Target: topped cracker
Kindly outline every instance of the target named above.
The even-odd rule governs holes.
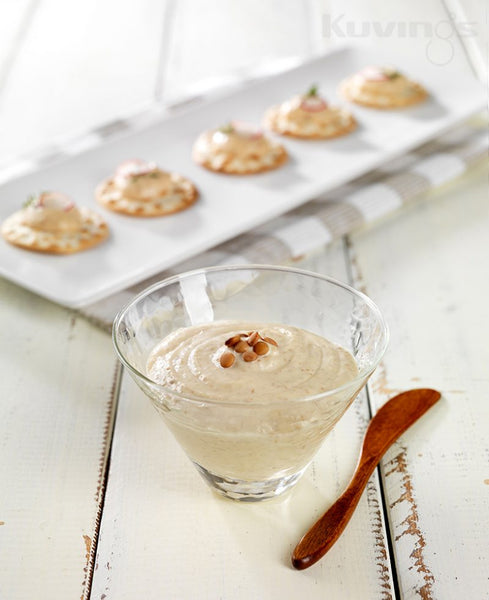
[[[266,112],[264,119],[265,126],[277,133],[297,138],[312,139],[328,139],[348,134],[356,128],[356,120],[348,110],[330,105],[319,93],[317,85],[312,85],[306,93],[294,96],[281,104],[273,106]]]
[[[199,195],[193,183],[181,175],[161,170],[155,163],[136,159],[122,162],[116,169],[114,175],[101,182],[97,187],[95,193],[97,201],[106,208],[112,211],[132,216],[154,217],[168,215],[186,209],[194,203]]]
[[[253,124],[242,121],[234,120],[218,128],[203,132],[197,139],[193,147],[193,158],[199,164],[212,171],[230,174],[252,174],[274,169],[282,165],[288,158],[285,148],[280,144],[266,137],[261,129]]]
[[[428,95],[427,91],[418,83],[408,78],[395,68],[391,67],[367,66],[341,83],[340,90],[343,96],[347,99],[358,104],[373,108],[392,109],[410,106],[424,101]]]
[[[71,198],[61,192],[48,191],[29,196],[23,208],[6,219],[1,227],[1,234],[9,243],[22,248],[38,252],[58,254],[68,254],[78,252],[92,247],[104,241],[109,236],[109,228],[100,215],[87,208],[78,208]]]

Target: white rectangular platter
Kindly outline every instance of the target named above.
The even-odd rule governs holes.
[[[90,206],[105,214],[111,230],[109,241],[89,251],[67,256],[44,255],[15,248],[0,239],[0,274],[41,295],[69,307],[78,307],[94,302],[271,219],[337,186],[346,182],[423,143],[484,108],[486,99],[482,84],[447,65],[442,67],[429,63],[412,65],[406,57],[385,56],[377,49],[353,47],[340,49],[288,71],[251,84],[246,88],[216,97],[172,116],[168,116],[143,130],[136,131],[48,167],[10,181],[0,188],[0,221],[19,209],[29,193],[47,189],[65,192],[81,206]],[[280,169],[259,175],[229,176],[208,172],[192,162],[191,147],[201,131],[237,119],[259,123],[267,107],[306,90],[315,82],[331,103],[345,103],[337,94],[338,82],[369,64],[386,65],[394,65],[427,87],[431,95],[427,102],[412,108],[392,111],[374,110],[351,105],[360,126],[357,131],[345,137],[327,141],[303,141],[283,138],[291,160]],[[200,199],[193,207],[181,213],[161,218],[133,218],[111,213],[96,205],[93,188],[110,174],[119,163],[130,158],[140,158],[155,161],[162,169],[180,172],[194,181],[200,190]]]

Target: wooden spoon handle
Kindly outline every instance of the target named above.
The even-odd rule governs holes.
[[[420,417],[433,405],[438,401],[441,395],[438,391],[430,389],[417,389],[402,393],[391,399],[382,407],[371,421],[366,432],[360,458],[354,475],[345,491],[323,516],[318,520],[299,542],[294,550],[292,557],[292,563],[295,568],[300,570],[309,567],[320,559],[334,544],[341,534],[348,523],[358,503],[368,481],[380,460],[392,443],[401,435]]]
[[[360,465],[346,489],[323,516],[316,522],[302,538],[294,550],[292,557],[292,565],[300,571],[307,568],[319,560],[335,543],[347,525],[358,503],[370,477],[378,464],[378,460],[366,462]]]

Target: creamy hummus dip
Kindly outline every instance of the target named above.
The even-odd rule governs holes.
[[[96,198],[104,207],[116,212],[134,216],[162,216],[183,210],[193,204],[197,198],[197,191],[194,185],[186,178],[176,173],[163,171],[154,163],[135,159],[126,161],[117,167],[114,175],[101,183],[96,190]]]
[[[349,352],[322,337],[299,328],[276,324],[229,321],[218,322],[178,329],[162,340],[148,356],[146,372],[149,378],[166,388],[155,400],[155,405],[186,452],[197,465],[218,476],[250,481],[278,478],[305,469],[327,434],[347,408],[364,382],[356,381],[358,373],[356,362]],[[244,349],[229,343],[237,336],[245,343],[256,331],[260,338],[249,345],[247,352],[264,351],[256,344],[265,341],[266,352],[247,362]],[[228,354],[234,355],[234,362],[229,367],[222,367],[222,356]],[[346,388],[310,401],[306,397],[334,390],[341,386]],[[344,385],[355,380],[351,387]]]
[[[356,363],[350,353],[322,337],[298,328],[273,324],[222,321],[177,330],[165,338],[150,354],[147,364],[147,373],[151,379],[182,394],[213,401],[234,402],[280,402],[297,399],[334,389],[353,379],[357,373]],[[231,368],[223,368],[220,363],[221,354],[230,351],[224,342],[236,335],[255,331],[275,341],[277,346],[268,343],[268,352],[253,361],[235,360]],[[236,351],[236,358],[240,358]]]
[[[320,138],[324,139],[344,135],[355,129],[356,121],[349,111],[329,105],[318,93],[316,86],[312,86],[306,94],[297,95],[279,105],[271,107],[265,115],[265,125],[277,133],[302,138]]]
[[[193,148],[194,161],[211,170],[233,174],[250,174],[277,168],[287,160],[287,154],[283,146],[266,137],[260,129],[250,124],[238,121],[233,121],[228,124],[217,129],[206,131],[197,138]]]
[[[426,98],[427,92],[421,85],[409,79],[398,71],[391,68],[369,66],[346,80],[341,85],[341,92],[348,99],[359,104],[377,108],[396,108],[415,104],[422,101]]]
[[[65,254],[80,251],[98,244],[108,236],[108,228],[104,220],[94,212],[86,208],[78,208],[68,195],[58,192],[45,191],[39,194],[30,196],[23,209],[15,213],[5,221],[2,227],[2,234],[12,244],[35,251]]]

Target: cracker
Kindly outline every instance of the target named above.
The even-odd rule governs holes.
[[[358,98],[357,94],[352,94],[350,91],[349,81],[347,80],[340,85],[340,93],[348,100],[357,104],[371,108],[382,109],[387,110],[408,107],[423,102],[428,96],[427,92],[420,84],[413,84],[413,85],[417,91],[409,96],[401,96],[393,97],[391,101],[387,104]]]
[[[288,159],[288,154],[284,147],[278,144],[274,149],[275,156],[273,162],[269,164],[263,164],[246,169],[235,169],[230,163],[234,157],[231,157],[223,162],[223,164],[217,167],[212,164],[212,158],[208,159],[204,158],[194,151],[193,158],[196,163],[209,170],[215,172],[233,175],[248,175],[261,173],[275,169],[283,165]]]
[[[350,120],[348,124],[340,128],[333,134],[326,135],[316,134],[298,134],[289,129],[281,128],[277,126],[276,119],[278,107],[271,107],[265,115],[264,122],[265,127],[281,135],[282,135],[298,139],[311,140],[321,140],[332,139],[346,135],[354,131],[357,127],[357,122],[353,115],[350,115]]]
[[[22,224],[23,211],[18,211],[6,219],[2,225],[1,234],[10,244],[31,251],[54,254],[71,254],[89,249],[103,242],[109,235],[109,227],[102,217],[92,210],[85,208],[79,208],[83,221],[83,226],[80,231],[71,233],[57,233],[37,230]]]
[[[165,216],[179,212],[188,208],[195,203],[199,194],[197,189],[192,182],[182,176],[178,176],[178,181],[182,191],[172,195],[152,200],[138,200],[123,196],[114,183],[113,178],[109,178],[98,185],[95,191],[95,196],[97,201],[108,210],[129,216],[144,217],[154,217]]]

